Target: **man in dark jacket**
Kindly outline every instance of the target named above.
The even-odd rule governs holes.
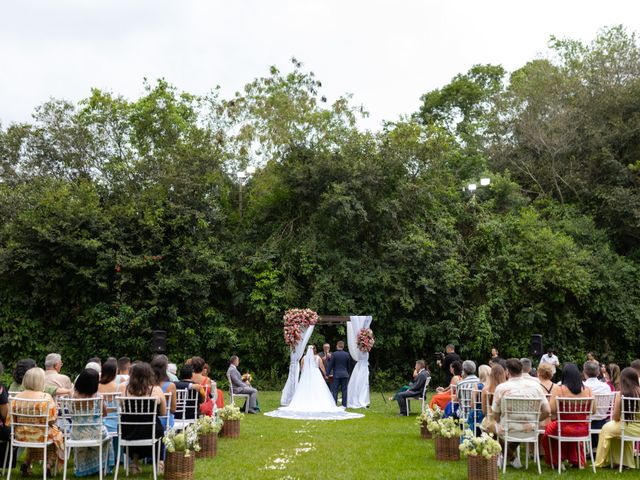
[[[344,351],[344,341],[339,341],[336,345],[336,350],[331,356],[326,373],[328,378],[333,373],[333,380],[331,386],[331,391],[335,401],[337,402],[338,390],[340,387],[342,394],[342,406],[346,407],[347,403],[347,390],[349,379],[349,370],[350,354]]]
[[[411,383],[408,390],[396,394],[396,398],[399,406],[400,416],[407,416],[406,402],[406,398],[422,398],[427,380],[430,375],[426,368],[426,364],[424,360],[416,360],[415,369],[418,373],[413,383]]]

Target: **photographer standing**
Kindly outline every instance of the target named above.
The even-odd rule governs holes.
[[[437,360],[437,364],[444,370],[445,378],[445,385],[447,385],[451,382],[452,376],[450,369],[451,364],[456,361],[462,361],[459,355],[455,353],[455,348],[453,344],[448,344],[446,347],[446,355],[444,355],[444,358]]]

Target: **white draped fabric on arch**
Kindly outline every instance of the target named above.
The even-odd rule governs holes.
[[[291,351],[290,356],[290,364],[288,377],[281,395],[281,406],[288,406],[293,397],[298,383],[300,371],[300,365],[299,363],[305,351],[306,346],[314,329],[314,325],[311,325],[302,331],[302,338],[294,350]]]
[[[372,316],[351,316],[347,324],[347,339],[349,352],[353,360],[357,362],[351,374],[348,385],[347,404],[347,408],[363,408],[368,407],[370,403],[369,380],[369,353],[360,351],[357,345],[357,338],[358,334],[362,328],[370,328],[372,320]]]

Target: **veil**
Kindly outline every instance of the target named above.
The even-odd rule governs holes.
[[[307,347],[307,352],[304,358],[303,370],[302,371],[301,376],[299,381],[302,380],[302,376],[304,373],[309,367],[312,368],[318,369],[318,365],[316,361],[312,346]]]

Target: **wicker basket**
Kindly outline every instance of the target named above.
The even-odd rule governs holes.
[[[239,438],[240,434],[240,420],[224,420],[223,427],[222,425],[221,435],[226,438]]]
[[[499,476],[499,471],[497,463],[497,457],[495,455],[488,459],[479,455],[473,456],[469,455],[467,458],[468,476],[468,480],[498,480]]]
[[[215,457],[217,454],[217,433],[209,433],[211,434],[200,435],[199,438],[200,451],[196,453],[197,458]]]
[[[195,456],[192,451],[189,456],[185,456],[185,452],[167,452],[165,464],[164,477],[167,480],[192,480],[194,476],[194,470]]]
[[[428,429],[426,425],[422,424],[420,428],[421,435],[422,439],[430,439],[432,438],[432,434],[431,433]]]
[[[459,437],[457,436],[450,438],[435,436],[435,456],[437,460],[442,460],[446,461],[459,460],[460,458],[459,443],[460,445]]]

